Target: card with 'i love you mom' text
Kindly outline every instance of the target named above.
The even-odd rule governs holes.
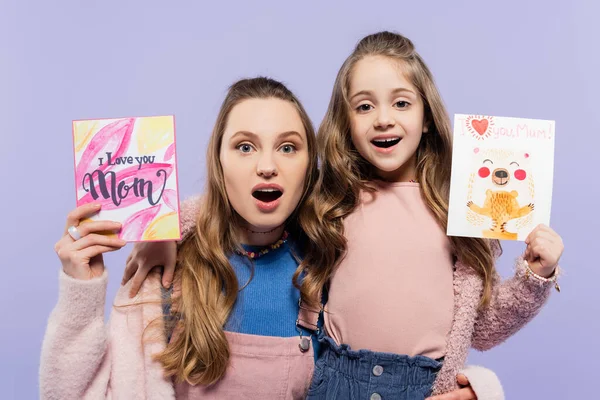
[[[457,114],[454,120],[452,171],[447,234],[451,236],[461,236],[523,241],[538,224],[549,224],[550,218],[553,177],[555,121],[545,120]]]
[[[181,239],[175,139],[175,125],[173,116],[148,117],[84,120],[73,121],[73,134],[77,207],[91,202],[101,204],[101,211],[92,217],[93,220],[106,220],[120,222],[123,228],[117,235],[123,240],[135,242],[142,241],[176,240]]]

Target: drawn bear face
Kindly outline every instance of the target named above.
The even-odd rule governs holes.
[[[524,181],[528,178],[529,154],[524,152],[518,153],[510,150],[498,149],[493,149],[479,150],[477,147],[474,152],[478,161],[478,166],[477,175],[480,179],[485,180],[497,189],[502,189],[507,190],[510,183],[515,179],[515,183]]]

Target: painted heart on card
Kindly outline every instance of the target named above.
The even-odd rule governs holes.
[[[470,121],[473,128],[478,134],[483,136],[486,132],[489,125],[489,121],[486,119],[474,119]]]
[[[466,120],[466,126],[468,130],[473,136],[474,138],[479,140],[483,140],[491,136],[491,132],[494,125],[494,121],[493,117],[489,116],[473,115],[469,115]]]

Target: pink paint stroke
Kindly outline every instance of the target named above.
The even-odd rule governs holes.
[[[164,180],[168,181],[174,169],[173,164],[156,163],[151,164],[143,164],[141,168],[137,164],[121,171],[116,171],[116,191],[118,191],[119,184],[122,182],[131,187],[133,185],[136,178],[152,182],[153,194],[163,187]],[[147,198],[147,194],[143,197],[135,197],[132,187],[128,194],[121,202],[118,207],[114,204],[111,197],[104,199],[96,182],[95,188],[100,197],[94,200],[90,191],[78,200],[77,204],[80,205],[93,202],[101,204],[103,210],[110,210],[130,206],[139,202]],[[167,178],[163,178],[163,175],[157,177],[157,172],[161,169],[165,170]],[[107,177],[107,184],[110,193],[111,179]],[[96,180],[97,176],[93,175]]]
[[[135,122],[135,118],[127,118],[118,120],[102,128],[99,132],[95,134],[91,141],[86,148],[76,168],[76,176],[79,183],[87,172],[91,172],[97,169],[103,171],[111,169],[107,162],[106,152],[111,152],[112,159],[122,156],[128,149]],[[98,158],[103,158],[103,164],[100,166]]]
[[[174,211],[178,211],[178,196],[176,191],[172,189],[168,189],[164,191],[163,196],[164,201],[166,205]]]
[[[120,239],[128,241],[140,241],[142,238],[144,233],[155,218],[160,210],[161,204],[147,208],[137,212],[125,220],[122,225],[123,227],[119,235]]]
[[[164,160],[165,162],[170,160],[175,154],[175,145],[173,142],[167,149],[165,153],[165,158]]]

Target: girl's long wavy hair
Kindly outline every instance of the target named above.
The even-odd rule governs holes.
[[[367,36],[361,40],[339,70],[325,117],[319,128],[317,136],[321,166],[320,175],[313,194],[307,201],[307,211],[300,216],[301,223],[308,238],[308,250],[302,265],[306,274],[301,283],[298,275],[294,283],[300,288],[303,298],[314,307],[318,306],[319,296],[345,252],[347,244],[344,234],[343,219],[354,211],[359,202],[359,195],[362,190],[371,191],[376,190],[368,183],[375,177],[372,166],[359,154],[351,140],[350,125],[349,85],[353,69],[358,62],[367,56],[382,56],[399,62],[408,78],[418,91],[424,104],[425,119],[429,133],[424,133],[417,151],[417,176],[422,196],[444,232],[447,226],[452,144],[450,120],[430,71],[408,38],[392,32],[381,32]],[[471,267],[483,278],[484,286],[481,306],[489,302],[494,274],[494,257],[500,253],[499,241],[462,237],[450,237],[455,259]]]
[[[223,172],[219,157],[221,145],[229,114],[236,105],[245,100],[274,98],[289,102],[296,108],[305,129],[310,160],[304,183],[303,195],[293,214],[288,218],[286,227],[291,235],[300,235],[297,215],[315,184],[317,177],[317,156],[315,132],[307,113],[295,95],[283,83],[267,78],[242,79],[231,86],[221,107],[207,150],[207,181],[196,223],[196,230],[182,242],[178,252],[178,264],[176,280],[180,283],[181,293],[172,299],[173,307],[180,317],[174,329],[176,333],[164,351],[155,357],[162,365],[167,376],[174,376],[178,382],[186,381],[193,385],[200,384],[209,385],[218,381],[226,371],[230,355],[228,343],[223,328],[236,300],[239,288],[235,273],[227,256],[240,247],[240,241],[237,235],[237,223],[241,218],[231,206],[225,189]]]

